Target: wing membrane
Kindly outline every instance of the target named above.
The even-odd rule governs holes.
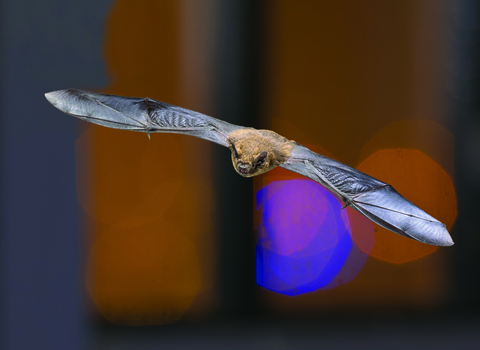
[[[429,215],[399,194],[393,187],[359,171],[341,163],[313,152],[298,144],[294,149],[290,158],[281,166],[287,169],[304,175],[322,184],[343,200],[345,204],[351,207],[381,226],[403,236],[411,238],[424,243],[441,246],[451,246],[453,242],[444,224]]]
[[[133,98],[92,92],[75,89],[67,89],[52,92],[45,94],[48,101],[61,111],[92,123],[112,128],[150,133],[165,132],[185,134],[205,139],[228,147],[228,133],[243,128],[190,110],[147,98]]]

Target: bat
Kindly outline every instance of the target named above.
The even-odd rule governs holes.
[[[270,130],[262,130],[234,125],[194,111],[147,98],[132,98],[73,89],[66,89],[50,92],[45,94],[48,101],[62,112],[92,123],[112,128],[142,132],[149,134],[161,132],[185,134],[208,140],[229,148],[234,168],[242,177],[252,177],[266,172],[278,166],[300,174],[319,183],[327,188],[344,202],[345,207],[349,206],[377,224],[400,235],[428,244],[440,246],[450,246],[454,244],[445,225],[426,213],[403,197],[390,185],[337,161],[311,151],[307,148]]]

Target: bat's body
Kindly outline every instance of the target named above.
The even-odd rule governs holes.
[[[186,109],[146,98],[133,98],[110,95],[72,89],[51,92],[46,94],[48,101],[63,112],[96,124],[114,128],[150,133],[165,132],[185,134],[205,139],[230,148],[232,152],[232,160],[235,170],[244,177],[256,176],[272,169],[277,166],[299,173],[323,185],[339,197],[343,202],[376,223],[396,233],[424,243],[442,246],[451,246],[453,242],[445,226],[404,198],[389,185],[339,162],[313,152],[308,149],[269,130],[259,130],[238,126]]]

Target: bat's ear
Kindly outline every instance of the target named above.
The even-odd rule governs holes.
[[[267,151],[263,151],[256,157],[253,163],[254,167],[259,167],[264,165],[267,159],[268,153]]]
[[[268,154],[268,152],[266,151],[261,152],[255,159],[254,162],[256,163],[262,161],[264,161],[266,158]]]
[[[231,143],[231,147],[233,151],[235,158],[238,158],[239,156],[239,155],[234,143]]]

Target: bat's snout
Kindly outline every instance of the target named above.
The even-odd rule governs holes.
[[[251,164],[240,162],[234,161],[234,167],[237,173],[240,175],[244,177],[250,177],[255,176],[255,170],[252,166]]]
[[[238,167],[238,171],[242,174],[243,174],[247,175],[250,171],[250,167],[246,165],[242,164],[239,164]]]

